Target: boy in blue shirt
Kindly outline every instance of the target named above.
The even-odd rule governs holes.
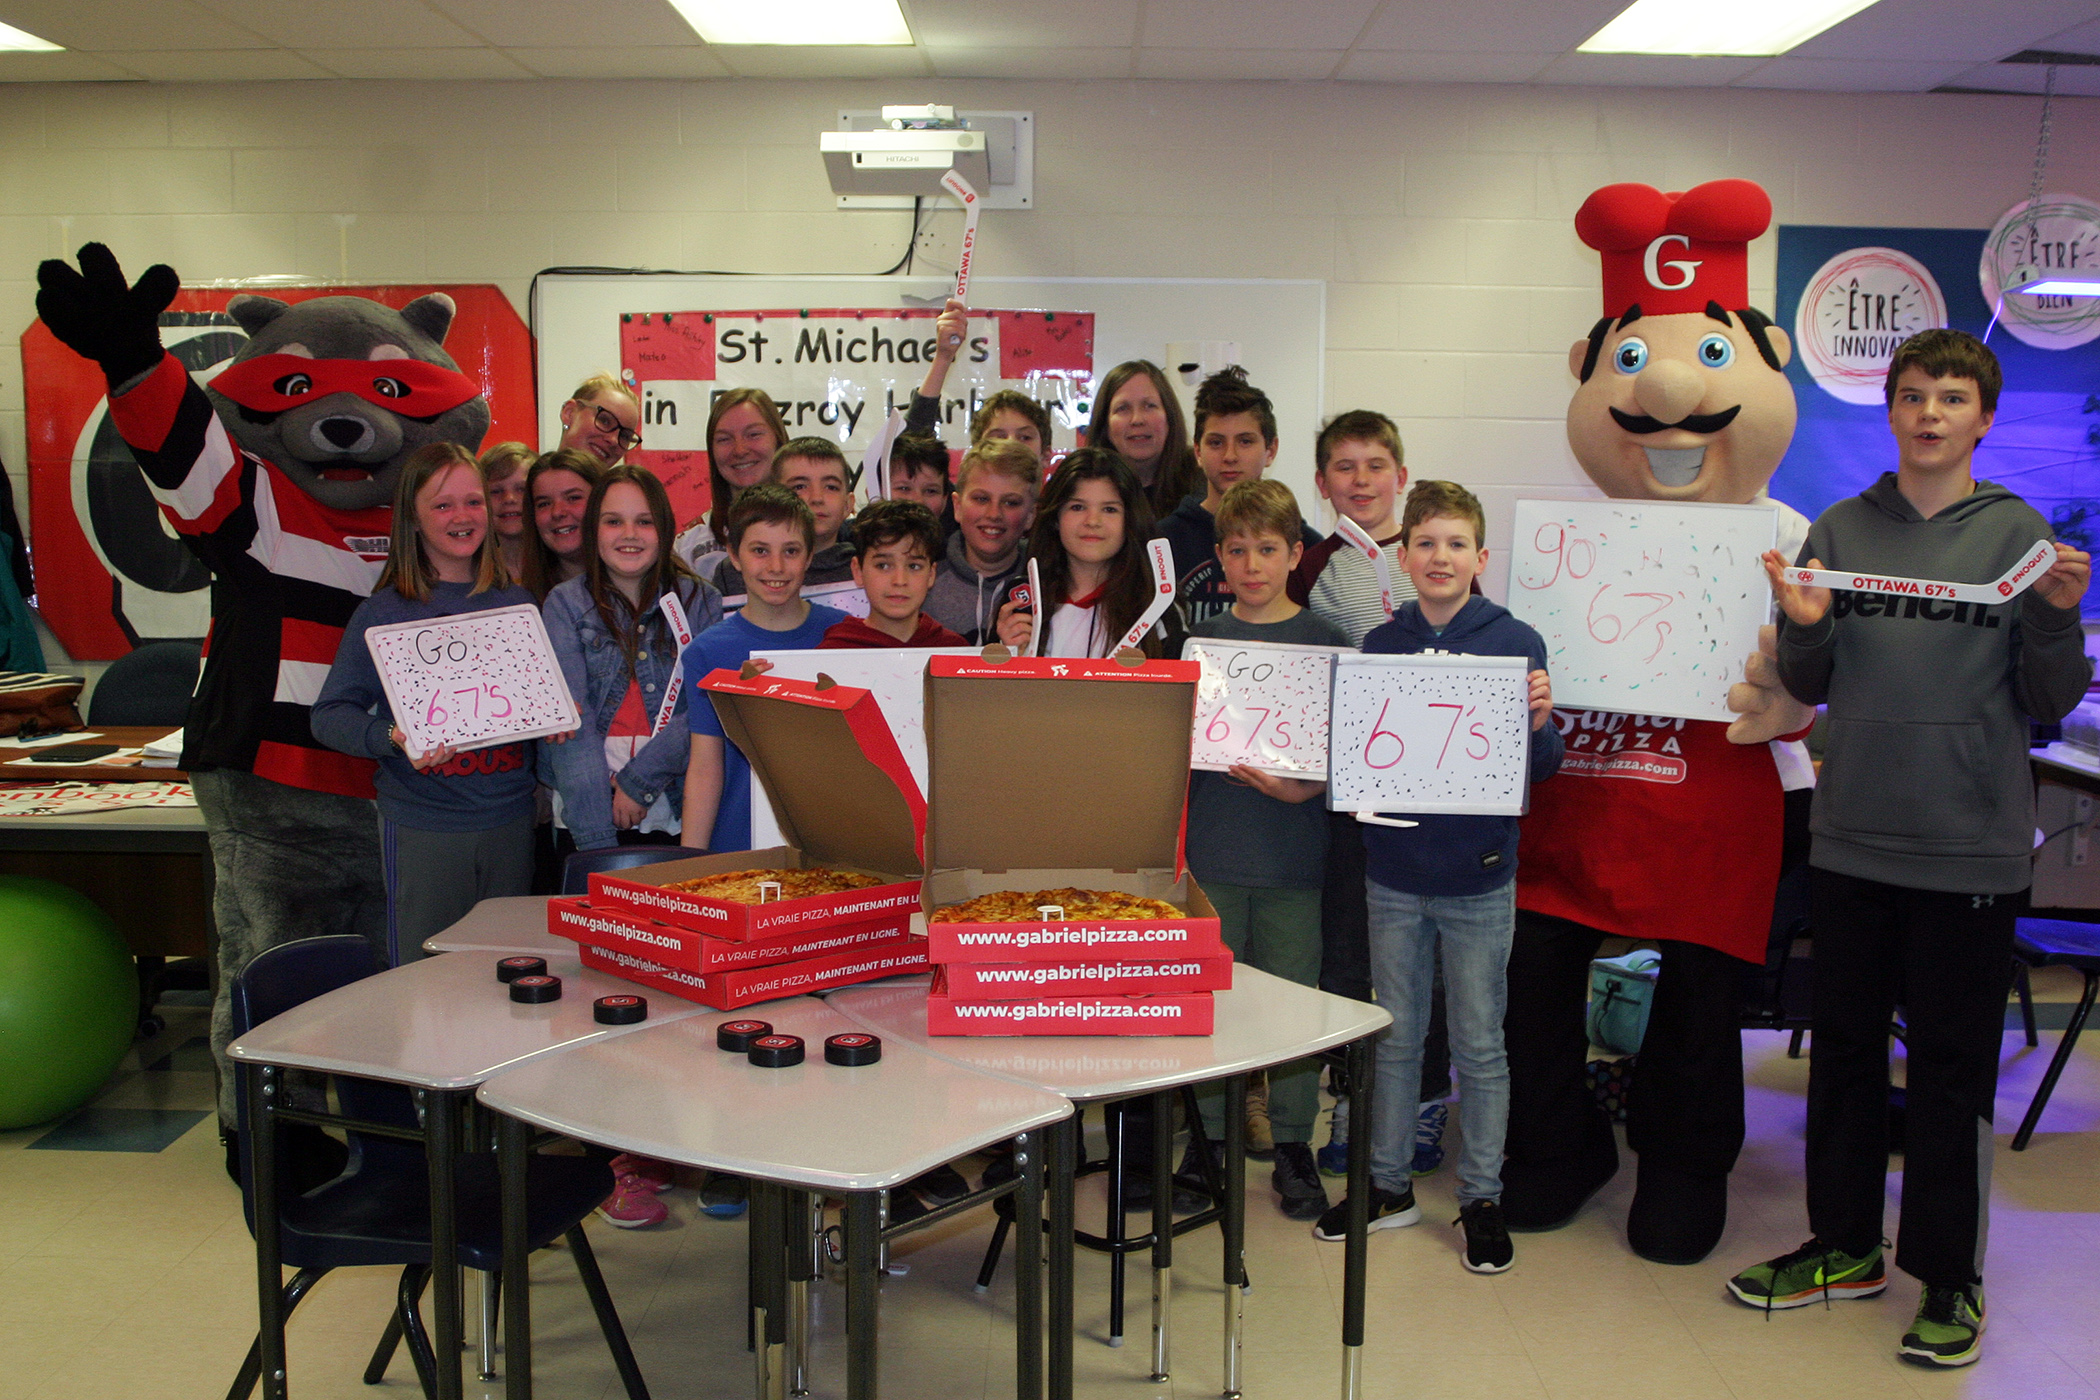
[[[1451,1058],[1459,1081],[1463,1144],[1456,1171],[1466,1269],[1495,1274],[1511,1268],[1514,1251],[1499,1207],[1501,1162],[1509,1107],[1509,1078],[1503,1037],[1507,964],[1513,933],[1518,820],[1512,816],[1422,815],[1412,828],[1366,825],[1371,965],[1378,1000],[1394,1017],[1377,1050],[1370,1229],[1412,1225],[1421,1218],[1410,1183],[1411,1136],[1436,958],[1442,953]],[[1486,562],[1484,513],[1476,496],[1453,482],[1423,481],[1409,494],[1402,521],[1405,565],[1418,596],[1365,638],[1365,652],[1529,657],[1530,782],[1540,782],[1558,770],[1563,754],[1561,735],[1549,722],[1552,706],[1544,644],[1536,631],[1470,589]],[[1313,1231],[1323,1241],[1346,1237],[1347,1201],[1326,1212]]]
[[[806,601],[800,594],[815,547],[816,523],[810,507],[789,487],[768,481],[740,493],[727,521],[728,566],[735,568],[747,590],[744,608],[696,637],[683,654],[683,673],[689,685],[716,669],[739,669],[754,651],[815,650],[831,627],[847,619],[843,611]],[[680,844],[716,852],[751,849],[749,761],[727,740],[711,703],[690,706],[691,751],[685,779]]]
[[[1321,968],[1321,897],[1329,818],[1315,799],[1326,785],[1237,765],[1225,773],[1200,771],[1191,775],[1185,848],[1190,868],[1218,911],[1223,939],[1238,961],[1304,986],[1317,986]],[[1348,639],[1338,627],[1292,601],[1285,588],[1303,554],[1303,522],[1291,492],[1281,482],[1258,480],[1238,482],[1223,492],[1215,510],[1215,568],[1234,602],[1191,628],[1191,636],[1307,646],[1347,647]],[[1320,1217],[1329,1205],[1309,1145],[1317,1114],[1318,1061],[1303,1060],[1269,1071],[1269,1113],[1276,1153],[1272,1180],[1285,1217],[1307,1221]],[[1226,1104],[1222,1091],[1198,1099],[1212,1144],[1222,1141],[1225,1111],[1244,1112],[1244,1103]]]

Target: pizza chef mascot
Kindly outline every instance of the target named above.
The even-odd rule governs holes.
[[[1628,1143],[1639,1159],[1626,1233],[1634,1252],[1657,1263],[1695,1264],[1716,1245],[1726,1224],[1727,1180],[1745,1135],[1739,1011],[1744,976],[1764,960],[1781,863],[1786,791],[1814,783],[1801,738],[1814,715],[1779,689],[1770,626],[1729,697],[1734,723],[1556,709],[1568,756],[1555,781],[1537,786],[1524,824],[1507,1018],[1511,1087],[1504,1207],[1511,1228],[1541,1230],[1567,1223],[1619,1168],[1612,1128],[1586,1083],[1584,1011],[1589,964],[1605,934],[1660,941],[1661,967],[1629,1097]],[[1566,418],[1570,448],[1590,478],[1611,497],[1653,501],[1774,504],[1779,511],[1778,549],[1793,558],[1808,522],[1765,492],[1795,428],[1796,403],[1782,370],[1792,352],[1788,336],[1747,303],[1747,244],[1770,225],[1770,198],[1755,183],[1721,179],[1675,195],[1628,183],[1595,191],[1576,215],[1577,234],[1603,258],[1604,317],[1569,352],[1577,387]]]
[[[236,295],[226,309],[250,339],[224,370],[201,387],[161,345],[158,319],[180,289],[175,272],[156,264],[131,287],[108,248],[90,243],[79,252],[79,271],[58,259],[40,265],[37,311],[58,340],[104,369],[111,414],[173,530],[212,572],[212,620],[205,665],[187,716],[182,759],[211,838],[221,979],[211,1040],[220,1071],[220,1116],[231,1142],[235,1095],[225,1059],[231,982],[255,955],[282,942],[328,934],[358,934],[384,956],[384,897],[371,762],[327,750],[310,733],[309,717],[353,609],[371,592],[387,555],[394,494],[403,461],[420,446],[445,439],[475,450],[491,422],[487,401],[441,346],[456,308],[442,293],[419,297],[397,311],[363,297],[322,297],[291,304],[266,296]]]

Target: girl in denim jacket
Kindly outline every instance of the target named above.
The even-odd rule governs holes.
[[[626,464],[608,470],[593,488],[584,517],[594,537],[583,575],[553,588],[544,603],[544,618],[554,651],[580,712],[581,726],[575,742],[542,746],[541,772],[557,793],[559,817],[576,849],[593,850],[620,844],[676,844],[683,779],[689,748],[686,687],[675,672],[684,641],[719,622],[724,614],[721,594],[693,576],[668,547],[674,517],[663,485],[646,469]],[[676,595],[682,615],[675,626],[659,605],[665,595]],[[663,704],[674,681],[678,686],[672,705]]]

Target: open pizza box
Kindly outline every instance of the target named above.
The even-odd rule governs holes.
[[[718,938],[739,941],[818,929],[837,930],[888,921],[906,925],[920,905],[926,802],[870,692],[858,688],[717,670],[694,683],[713,703],[728,737],[743,752],[772,805],[787,846],[698,857],[589,876],[591,904],[625,909]],[[875,876],[880,884],[839,893],[748,904],[667,888],[698,877],[757,868],[803,869],[818,867]]]
[[[1214,958],[1224,954],[1216,912],[1182,862],[1191,728],[1199,666],[1192,662],[934,657],[929,661],[926,713],[929,771],[926,912],[988,894],[1069,887],[1134,894],[1171,903],[1184,917],[1104,921],[928,922],[931,960],[1016,963]]]
[[[899,907],[882,920],[861,924],[807,927],[780,932],[763,932],[745,941],[715,937],[622,908],[596,905],[586,897],[554,897],[546,902],[549,933],[599,950],[619,952],[673,969],[700,974],[717,973],[826,956],[852,949],[875,951],[912,938],[913,907]]]

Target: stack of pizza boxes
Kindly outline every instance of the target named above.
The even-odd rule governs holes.
[[[1130,655],[1122,660],[933,658],[928,666],[926,722],[929,759],[927,934],[934,974],[927,1027],[932,1035],[1209,1035],[1213,1028],[1213,992],[1231,987],[1232,964],[1215,911],[1182,862],[1191,725],[1199,666],[1181,661],[1145,662]],[[1070,920],[1058,908],[1037,908],[1020,922],[960,922],[931,918],[942,907],[1001,892],[1033,892],[1063,888],[1131,894],[1163,901],[1182,913],[1174,918]]]
[[[550,900],[550,932],[579,942],[584,965],[717,1009],[727,1009],[926,969],[926,944],[911,928],[921,900],[925,802],[874,700],[863,689],[718,671],[696,681],[695,700],[709,699],[770,800],[788,845],[672,861],[590,876],[588,897]],[[873,885],[839,893],[742,903],[669,888],[702,876],[757,868],[787,870],[820,868],[877,877]]]

